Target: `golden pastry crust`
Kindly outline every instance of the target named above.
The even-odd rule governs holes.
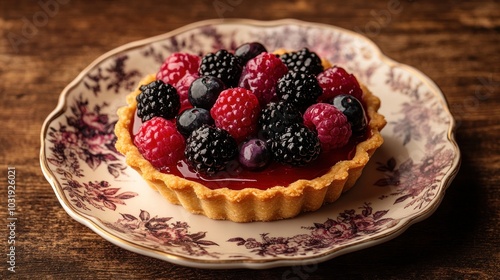
[[[237,190],[225,188],[211,189],[201,184],[170,174],[163,173],[154,168],[150,162],[144,159],[134,144],[130,131],[132,127],[137,104],[135,97],[140,93],[139,86],[147,84],[155,80],[155,75],[149,75],[142,80],[136,90],[130,93],[126,98],[127,106],[123,107],[118,110],[119,119],[115,127],[115,131],[117,138],[116,147],[118,151],[125,155],[126,163],[137,171],[152,188],[156,190],[171,203],[179,204],[192,213],[201,214],[213,219],[230,220],[236,222],[268,221],[291,218],[303,212],[318,210],[323,204],[333,202],[339,198],[342,193],[350,189],[361,175],[363,169],[376,149],[382,145],[383,141],[380,131],[386,124],[385,118],[377,112],[380,106],[380,100],[362,85],[364,101],[370,121],[368,127],[370,131],[368,138],[357,145],[354,157],[350,160],[341,161],[331,167],[327,173],[312,180],[298,180],[287,186],[277,186],[263,190],[252,188]]]

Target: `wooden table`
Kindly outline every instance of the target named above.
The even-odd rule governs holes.
[[[120,4],[101,1],[42,0],[38,1],[2,1],[0,9],[0,118],[3,124],[0,134],[0,185],[5,186],[8,167],[15,167],[17,174],[16,209],[19,219],[16,225],[17,251],[16,273],[10,273],[6,264],[7,228],[2,226],[2,246],[1,277],[75,279],[93,278],[122,279],[170,278],[175,279],[231,279],[235,278],[282,279],[498,279],[500,268],[500,101],[500,3],[496,1],[423,1],[388,0],[384,1],[298,1],[226,0],[192,1],[187,6],[178,1],[124,1]],[[193,22],[210,18],[250,18],[262,20],[292,18],[335,25],[360,32],[372,39],[389,57],[420,69],[438,84],[446,96],[458,124],[456,135],[463,157],[461,169],[435,214],[426,220],[410,227],[405,233],[391,241],[368,249],[347,254],[318,265],[314,272],[286,274],[291,268],[284,267],[266,270],[226,270],[216,271],[187,268],[127,251],[109,243],[86,227],[70,218],[60,205],[51,187],[42,174],[39,165],[40,131],[43,120],[55,107],[62,89],[98,56],[122,44],[160,34]],[[0,195],[1,216],[6,224],[7,190]]]

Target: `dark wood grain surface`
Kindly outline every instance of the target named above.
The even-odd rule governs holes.
[[[307,1],[219,0],[197,1],[112,1],[42,0],[38,1],[0,1],[0,117],[2,126],[0,130],[0,218],[7,225],[7,197],[6,182],[8,166],[15,167],[17,172],[16,210],[19,219],[16,225],[16,273],[7,272],[7,226],[1,226],[1,278],[110,279],[351,279],[500,279],[500,97],[500,2],[491,0],[473,1],[452,0],[438,1],[403,0],[365,1]],[[163,33],[193,22],[211,18],[250,18],[262,20],[292,18],[335,25],[362,33],[370,38],[391,58],[419,69],[435,81],[445,94],[458,124],[456,137],[462,153],[462,166],[438,210],[429,218],[412,226],[400,236],[384,244],[338,257],[307,270],[287,267],[264,270],[224,270],[216,271],[188,268],[133,253],[113,245],[70,217],[62,208],[39,166],[40,131],[43,120],[55,108],[61,91],[89,64],[100,55],[123,44]],[[38,25],[35,29],[26,28],[27,21]],[[52,8],[44,10],[42,3],[53,4]],[[391,5],[398,5],[396,13]]]

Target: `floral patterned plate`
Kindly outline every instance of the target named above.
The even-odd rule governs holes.
[[[447,187],[458,170],[460,159],[459,150],[454,140],[454,122],[442,93],[434,83],[419,71],[386,58],[373,42],[358,34],[332,26],[291,20],[263,22],[246,20],[212,20],[193,24],[166,34],[125,45],[102,56],[89,66],[63,91],[57,108],[46,118],[41,135],[41,167],[62,205],[69,215],[112,243],[131,251],[182,265],[203,268],[266,268],[284,266],[313,264],[390,240],[403,232],[410,225],[431,215],[440,203]],[[223,48],[232,49],[246,41],[260,41],[271,50],[279,48],[296,49],[307,47],[336,64],[342,66],[352,72],[382,100],[381,112],[389,122],[383,132],[385,142],[370,161],[356,186],[333,204],[325,206],[318,211],[304,214],[292,219],[263,223],[237,223],[213,220],[186,212],[182,207],[169,204],[147,185],[134,170],[126,166],[123,156],[115,150],[113,128],[117,119],[116,110],[125,104],[124,98],[144,75],[156,72],[166,56],[173,52],[184,51],[200,54]]]

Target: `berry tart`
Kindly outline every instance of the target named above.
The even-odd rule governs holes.
[[[332,65],[307,48],[296,51],[279,50],[269,53],[261,43],[252,42],[241,45],[233,51],[223,49],[200,56],[187,53],[173,53],[165,61],[157,73],[144,77],[137,88],[126,97],[127,105],[118,110],[119,119],[115,128],[117,149],[126,156],[127,164],[139,172],[152,188],[156,190],[171,203],[179,204],[192,213],[201,214],[213,219],[224,219],[237,222],[268,221],[294,217],[302,212],[318,210],[323,204],[333,202],[354,185],[371,156],[384,141],[379,132],[386,124],[384,117],[377,112],[381,101],[342,67]]]

